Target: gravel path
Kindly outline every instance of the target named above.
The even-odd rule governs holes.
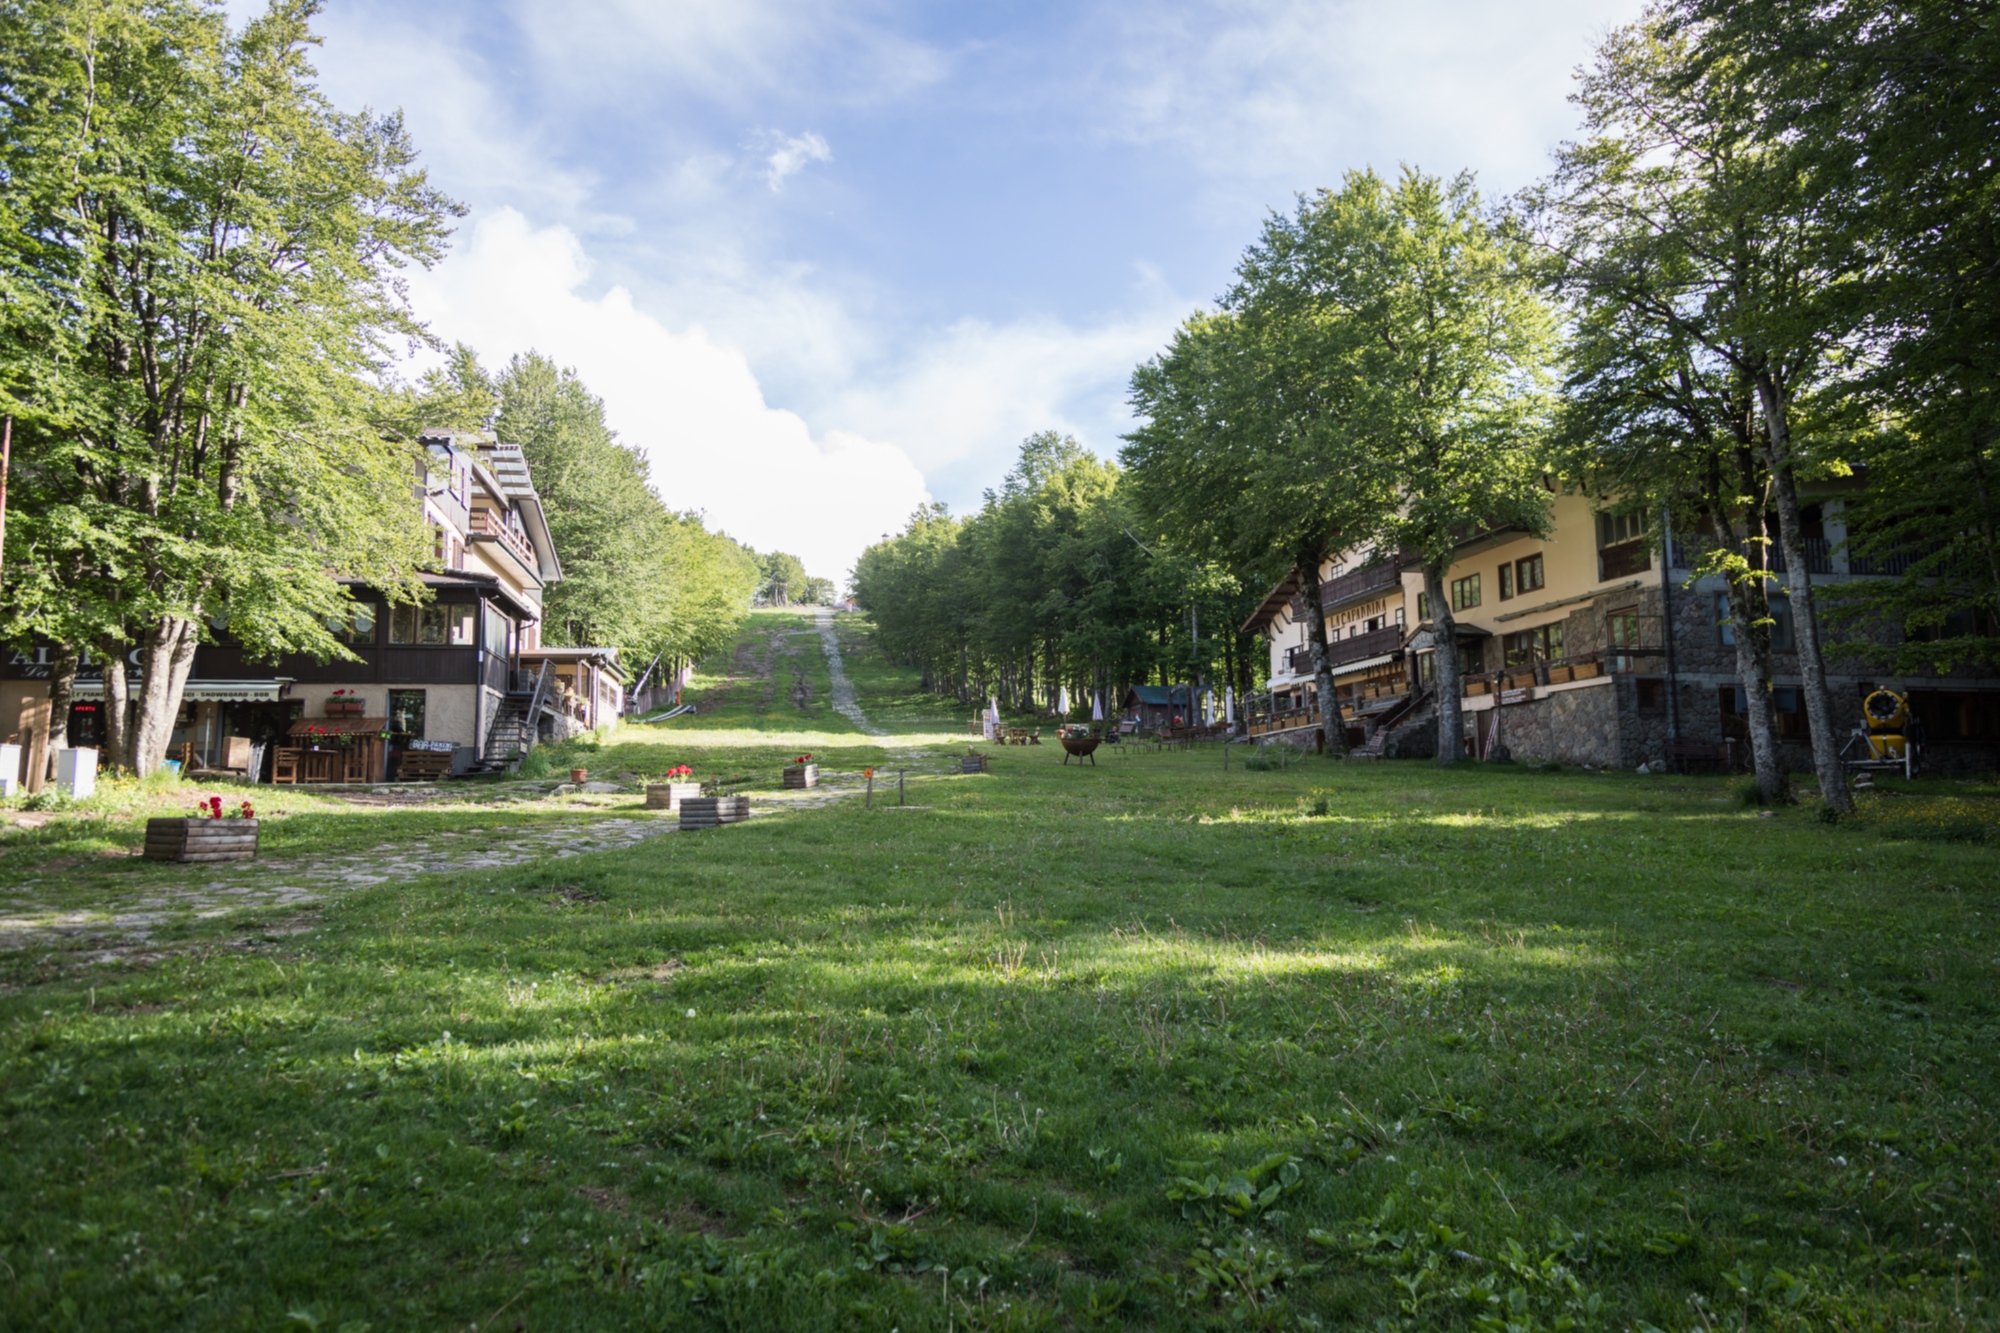
[[[865,734],[878,737],[887,736],[888,732],[871,724],[857,703],[855,689],[844,669],[844,665],[834,628],[833,611],[823,607],[818,610],[816,621],[832,684],[832,698],[835,709]]]
[[[180,917],[215,918],[246,908],[305,907],[340,892],[433,874],[481,871],[629,847],[641,841],[677,831],[677,820],[652,817],[606,818],[543,829],[431,834],[421,843],[379,845],[369,851],[304,859],[226,863],[212,867],[188,867],[196,882],[170,888],[153,888],[137,898],[96,910],[51,911],[32,902],[33,882],[0,899],[0,950],[45,946],[64,938],[86,937],[129,948],[146,944],[160,927]]]

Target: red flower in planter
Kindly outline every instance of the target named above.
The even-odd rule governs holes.
[[[245,799],[241,804],[239,813],[239,817],[246,819],[254,819],[255,817],[253,806],[251,800]]]
[[[196,809],[199,818],[222,818],[222,801],[219,795],[198,801]]]
[[[814,757],[811,753],[795,756],[792,762],[795,765],[803,766],[812,762]]]

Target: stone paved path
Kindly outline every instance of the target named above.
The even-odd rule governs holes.
[[[888,732],[871,724],[858,705],[852,680],[845,673],[843,660],[834,628],[833,611],[823,606],[817,611],[816,622],[831,681],[834,707],[860,730],[870,736],[887,736]]]
[[[553,827],[430,834],[422,844],[382,844],[368,851],[295,860],[279,859],[188,868],[188,883],[174,887],[151,887],[141,895],[96,911],[38,912],[31,883],[0,899],[0,950],[44,946],[64,938],[87,936],[128,947],[146,944],[161,926],[176,917],[213,918],[246,908],[303,907],[338,892],[431,874],[479,871],[625,848],[645,840],[677,831],[677,820],[653,816],[570,822]]]

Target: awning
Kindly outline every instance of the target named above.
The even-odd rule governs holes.
[[[1402,655],[1398,653],[1392,653],[1364,659],[1351,663],[1345,663],[1333,669],[1333,675],[1336,682],[1343,678],[1393,663]]]
[[[263,680],[191,680],[186,683],[183,693],[184,701],[274,702],[280,699],[282,689],[291,681],[278,679]],[[102,678],[90,681],[78,680],[73,692],[73,699],[101,699],[105,696]],[[136,698],[142,683],[135,678],[129,685],[131,694]]]

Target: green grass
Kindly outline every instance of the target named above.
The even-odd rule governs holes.
[[[1810,804],[1759,817],[1717,780],[1311,761],[1257,773],[1220,754],[1101,749],[1096,768],[1062,767],[1057,747],[995,749],[989,776],[947,772],[961,722],[940,706],[926,717],[905,676],[863,654],[849,666],[885,742],[710,675],[735,701],[582,748],[595,772],[756,772],[761,800],[790,751],[811,747],[840,772],[893,761],[919,766],[906,809],[843,800],[607,853],[359,890],[328,900],[309,935],[280,936],[242,918],[200,923],[145,965],[95,966],[57,948],[0,957],[0,1327],[393,1329],[1321,1327],[1485,1328],[1970,1328],[1993,1324],[1989,1258],[2000,1222],[1994,857],[1989,846],[1819,823]],[[1995,789],[1933,781],[1871,803],[1991,822]],[[327,809],[311,838],[382,837],[392,815]],[[471,806],[422,816],[475,829],[509,811]]]

